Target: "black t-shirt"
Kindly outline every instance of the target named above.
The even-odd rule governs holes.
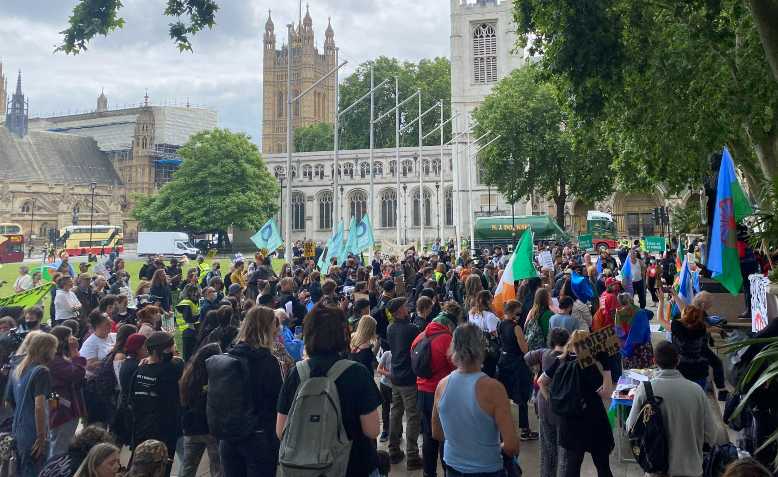
[[[139,366],[131,383],[131,395],[133,418],[135,425],[135,444],[148,439],[157,439],[167,443],[174,442],[181,435],[179,386],[178,382],[182,374],[184,363],[178,358],[171,361]]]
[[[361,364],[357,363],[349,367],[335,382],[339,395],[341,410],[343,417],[343,422],[348,438],[353,441],[346,477],[366,477],[378,467],[376,442],[364,435],[362,431],[360,417],[372,413],[381,405],[381,396],[377,388],[371,372]],[[288,416],[300,381],[296,368],[293,368],[289,376],[285,381],[279,396],[277,410],[281,414]],[[308,361],[313,377],[324,376],[329,369],[339,358],[336,354],[312,355]]]

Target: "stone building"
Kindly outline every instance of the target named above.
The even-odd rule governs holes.
[[[316,46],[311,16],[306,8],[305,17],[301,19],[296,28],[292,27],[291,44],[285,44],[288,39],[288,33],[284,28],[280,33],[283,44],[280,49],[276,49],[276,34],[270,12],[266,23],[263,44],[263,100],[262,149],[264,153],[278,153],[286,151],[287,113],[287,68],[291,55],[292,81],[292,95],[296,96],[307,89],[337,65],[337,56],[332,25],[328,24],[321,54]],[[334,123],[336,104],[336,80],[334,74],[296,102],[292,108],[292,124],[294,129],[318,123]]]
[[[7,102],[7,80],[5,75],[4,75],[2,62],[0,62],[0,122],[4,121],[6,112]]]

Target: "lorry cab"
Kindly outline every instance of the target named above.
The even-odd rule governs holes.
[[[587,211],[587,233],[592,235],[592,243],[595,250],[614,249],[618,247],[618,243],[616,231],[616,227],[611,214],[604,212],[593,210]]]

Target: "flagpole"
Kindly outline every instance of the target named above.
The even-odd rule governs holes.
[[[424,170],[423,161],[422,116],[422,106],[421,93],[418,96],[418,138],[419,172],[419,212],[420,234],[419,255],[422,255],[424,248],[424,242],[425,208],[423,181]]]
[[[374,119],[375,109],[374,92],[375,88],[374,83],[374,68],[371,64],[370,71],[370,119],[369,142],[369,203],[370,217],[374,217],[374,204],[375,200],[374,191]],[[373,257],[373,246],[371,245],[369,252],[369,257]]]

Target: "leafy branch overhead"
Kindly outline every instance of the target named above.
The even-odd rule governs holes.
[[[63,42],[54,50],[75,55],[87,50],[87,44],[98,35],[107,36],[115,30],[123,28],[125,24],[124,19],[119,16],[119,10],[123,7],[122,0],[80,0],[74,8],[73,12],[68,21],[68,28],[60,32],[63,36]],[[169,24],[169,35],[180,51],[192,51],[190,36],[195,34],[206,28],[212,28],[215,24],[215,16],[219,6],[215,0],[168,0],[163,14],[176,19]]]

